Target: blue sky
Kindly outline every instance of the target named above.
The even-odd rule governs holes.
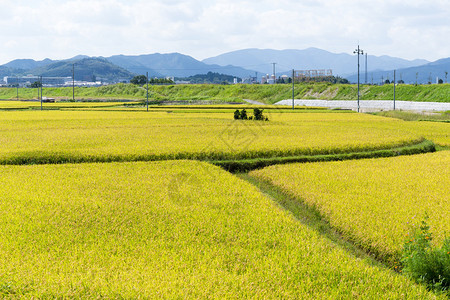
[[[32,58],[38,60],[46,58],[63,59],[82,54],[91,56],[130,55],[178,52],[201,59],[244,48],[299,49],[315,47],[338,53],[352,53],[359,41],[361,47],[371,55],[388,55],[411,59],[420,58],[434,60],[450,56],[450,0],[431,1],[403,0],[354,1],[335,0],[331,1],[313,0],[257,0],[224,1],[220,0],[135,0],[131,1],[117,0],[57,0],[30,1],[22,0],[11,1],[0,0],[0,38],[1,42],[0,65],[17,58]]]

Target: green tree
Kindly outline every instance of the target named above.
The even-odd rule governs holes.
[[[263,111],[263,109],[255,108],[254,109],[254,119],[257,120],[264,120]]]
[[[243,109],[240,114],[240,119],[245,120],[249,119],[248,118],[247,113],[245,109]]]
[[[143,85],[147,83],[147,77],[144,75],[138,75],[136,76],[135,76],[129,81],[133,84],[139,85]]]
[[[33,82],[30,86],[32,88],[38,88],[42,86],[42,83],[38,81]]]
[[[149,81],[150,84],[174,84],[174,80],[173,82],[170,78],[151,78]]]

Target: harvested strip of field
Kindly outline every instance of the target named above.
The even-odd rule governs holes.
[[[429,216],[429,223],[436,242],[442,242],[445,234],[450,232],[450,168],[450,151],[443,151],[430,154],[353,161],[282,165],[269,167],[265,169],[251,172],[251,176],[268,181],[277,186],[287,193],[294,196],[319,210],[332,226],[343,232],[345,236],[365,248],[387,259],[396,255],[401,248],[411,225],[416,224],[424,217],[426,212]]]
[[[203,159],[214,160],[344,153],[390,148],[417,143],[424,139],[419,135],[401,129],[402,121],[398,120],[368,115],[348,113],[292,113],[272,112],[268,113],[270,122],[233,120],[233,116],[221,113],[193,113],[86,111],[19,111],[15,112],[0,112],[0,163],[5,164],[126,161],[145,160],[187,159]]]
[[[0,166],[0,287],[0,295],[7,297],[46,298],[209,298],[292,298],[296,299],[364,298],[399,298],[420,299],[434,297],[422,287],[415,285],[406,278],[387,270],[371,266],[365,260],[355,259],[301,224],[263,195],[253,186],[216,167],[201,162],[169,161],[168,162],[16,166]]]

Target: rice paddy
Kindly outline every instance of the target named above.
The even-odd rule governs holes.
[[[0,102],[0,125],[0,297],[32,299],[61,298],[277,298],[300,299],[372,298],[399,299],[446,299],[445,295],[435,293],[367,257],[357,257],[312,229],[250,183],[209,163],[213,161],[287,157],[298,155],[348,154],[412,145],[428,139],[445,148],[449,135],[448,123],[411,122],[363,114],[302,109],[292,112],[284,108],[266,107],[268,122],[233,120],[234,107],[226,106],[151,106],[149,113],[141,106],[131,103],[45,103],[52,110],[36,111],[36,103],[19,108],[16,102]],[[449,224],[449,151],[430,154],[354,161],[281,165],[251,172],[251,176],[267,181],[319,210],[322,216],[347,239],[380,257],[396,256],[409,225],[428,213],[436,244],[443,240]]]
[[[1,166],[0,269],[0,294],[6,297],[43,298],[277,298],[376,298],[380,297],[420,299],[434,297],[425,288],[416,285],[403,276],[353,257],[301,224],[248,183],[218,168],[205,163],[184,161],[16,166]]]
[[[442,151],[437,153],[398,157],[352,161],[286,165],[269,167],[265,169],[251,172],[252,176],[268,181],[281,188],[287,193],[318,209],[331,224],[346,236],[368,250],[384,257],[395,257],[401,249],[411,226],[420,222],[426,214],[430,217],[429,222],[436,243],[442,243],[446,234],[450,233],[450,192],[449,188],[450,176],[450,151]]]

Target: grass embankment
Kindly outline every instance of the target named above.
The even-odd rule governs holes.
[[[147,92],[141,87],[130,84],[114,84],[116,85],[111,85],[96,87],[75,87],[75,94],[76,100],[97,99],[107,100],[128,99],[134,100],[137,99],[143,99]],[[73,97],[73,91],[72,87],[43,87],[43,97],[54,98],[61,100],[71,101]],[[19,88],[19,100],[23,100],[38,99],[38,92],[36,88]],[[0,99],[7,100],[13,100],[17,99],[17,88],[0,88]]]
[[[218,168],[205,163],[180,161],[164,162],[61,165],[0,166],[0,209],[0,296],[7,298],[49,299],[58,298],[92,299],[179,298],[224,298],[231,299],[254,298],[316,299],[356,298],[371,299],[396,299],[406,297],[410,299],[441,298],[396,273],[373,265],[369,260],[356,258],[300,223],[250,184]]]
[[[399,259],[399,254],[412,224],[420,221],[427,212],[435,242],[440,243],[450,231],[449,214],[450,201],[448,186],[450,179],[450,151],[442,151],[437,153],[389,158],[307,164],[295,164],[274,166],[251,172],[250,175],[279,187],[286,193],[317,209],[328,222],[348,239],[385,260],[392,262]]]
[[[194,85],[170,85],[150,86],[150,100],[154,103],[179,101],[217,103],[236,102],[241,102],[245,99],[257,100],[271,105],[281,100],[292,98],[292,86],[288,84],[266,85],[226,85],[196,84]],[[320,83],[304,83],[295,85],[295,99],[355,100],[357,93],[357,85],[351,85]],[[75,87],[75,99],[121,99],[142,100],[146,98],[146,88],[129,84],[117,84],[108,86],[96,87]],[[439,85],[398,85],[396,89],[396,100],[418,101],[450,102],[450,84],[443,84]],[[361,86],[361,100],[393,100],[393,85],[373,86]],[[64,88],[44,88],[43,96],[61,99],[72,100],[72,87]],[[37,89],[19,88],[19,99],[37,99]],[[0,99],[12,100],[16,98],[16,88],[0,88]]]

